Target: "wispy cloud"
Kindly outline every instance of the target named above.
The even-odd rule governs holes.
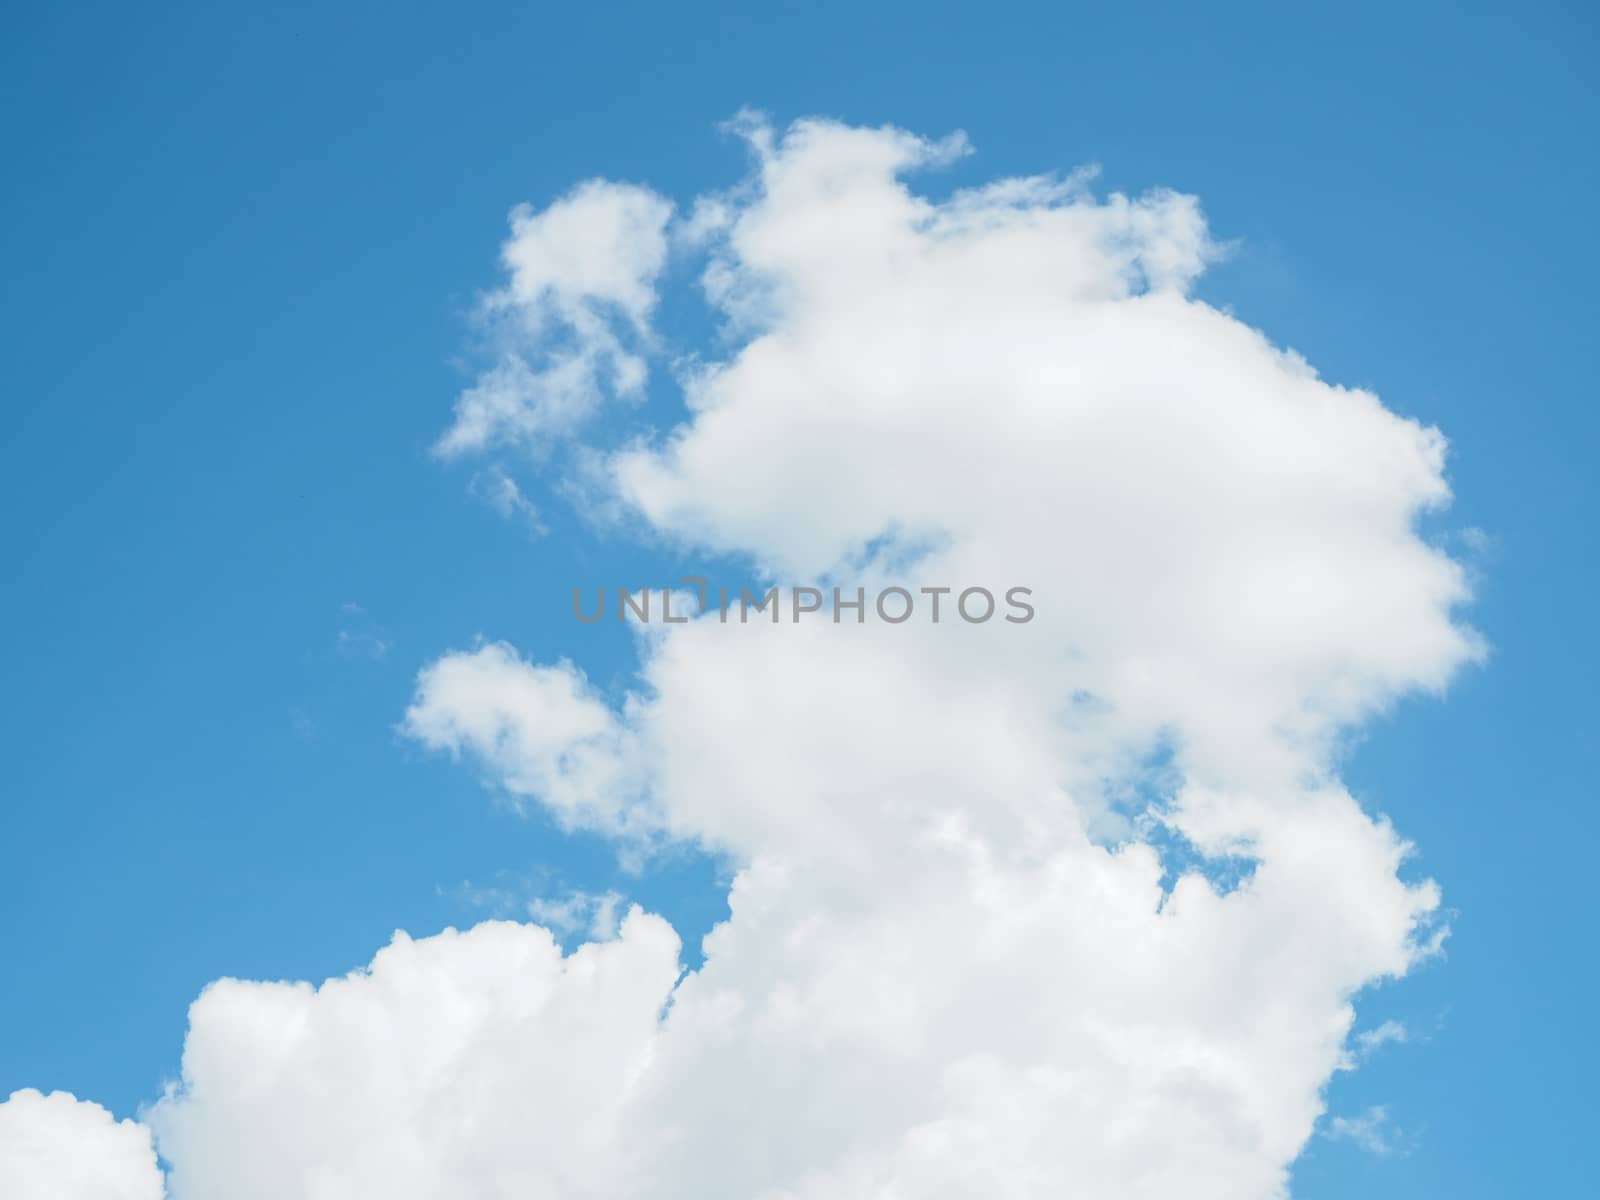
[[[474,475],[469,489],[494,509],[501,517],[520,522],[531,536],[542,537],[548,532],[537,506],[527,499],[517,482],[498,464]]]
[[[1408,1146],[1405,1133],[1392,1124],[1386,1106],[1374,1105],[1355,1117],[1334,1116],[1328,1121],[1326,1136],[1331,1140],[1349,1142],[1365,1152],[1382,1157],[1386,1157],[1405,1152]]]

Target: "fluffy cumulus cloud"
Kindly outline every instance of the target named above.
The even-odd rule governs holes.
[[[97,1104],[81,1101],[65,1091],[46,1095],[28,1088],[14,1093],[0,1107],[0,1195],[10,1200],[161,1200],[164,1190],[149,1130],[131,1121],[119,1121]]]
[[[611,941],[587,944],[566,958],[549,932],[537,926],[496,921],[418,941],[399,934],[363,972],[313,988],[306,984],[264,984],[225,980],[211,986],[192,1007],[183,1063],[183,1092],[159,1103],[149,1117],[171,1166],[172,1195],[243,1200],[469,1197],[609,1197],[620,1193],[629,1170],[628,1102],[647,1071],[663,1005],[678,974],[679,938],[661,918],[634,911]]]
[[[194,1005],[181,1082],[149,1113],[177,1200],[211,1197],[693,1197],[699,1200],[914,1200],[1043,1196],[1271,1200],[1322,1116],[1324,1084],[1354,1059],[1355,1002],[1366,987],[1402,975],[1440,942],[1439,895],[1390,823],[1352,799],[1334,770],[1342,738],[1401,693],[1440,689],[1480,648],[1457,614],[1468,595],[1461,567],[1417,533],[1421,515],[1448,502],[1441,434],[1326,380],[1295,354],[1189,293],[1217,249],[1192,196],[1097,197],[1083,176],[999,180],[931,198],[912,184],[965,152],[964,142],[812,121],[777,132],[750,121],[751,177],[684,213],[642,189],[595,183],[515,222],[503,303],[520,321],[516,371],[544,378],[577,355],[591,392],[556,403],[543,384],[468,392],[442,445],[454,454],[573,431],[598,391],[643,378],[654,292],[677,246],[723,326],[724,341],[675,358],[688,408],[681,424],[650,440],[583,451],[591,498],[694,553],[744,555],[784,589],[922,587],[1031,588],[1033,621],[966,623],[953,609],[898,625],[852,611],[723,624],[714,612],[643,636],[638,687],[613,704],[571,662],[539,663],[498,642],[447,653],[423,672],[403,728],[421,744],[462,757],[504,795],[632,849],[687,841],[732,862],[731,917],[705,939],[703,964],[684,972],[673,930],[640,911],[566,957],[537,925],[499,924],[388,946],[364,972],[321,986],[220,982]]]

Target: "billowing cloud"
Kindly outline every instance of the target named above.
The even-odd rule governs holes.
[[[45,1095],[33,1089],[14,1092],[0,1107],[0,1195],[10,1200],[162,1200],[162,1179],[148,1129],[129,1120],[118,1121],[100,1105],[79,1100],[64,1091]]]
[[[665,200],[594,184],[519,222],[507,294],[532,309],[524,355],[558,354],[590,311],[639,333],[651,309],[664,236],[704,254],[703,289],[729,340],[685,356],[686,419],[657,439],[584,455],[595,496],[688,550],[747,554],[781,587],[1029,590],[1038,616],[1027,623],[944,621],[812,616],[652,627],[633,694],[613,705],[570,663],[540,664],[497,642],[448,653],[423,671],[403,728],[421,744],[469,759],[502,794],[634,848],[678,840],[723,853],[735,867],[729,918],[706,938],[703,965],[683,974],[672,930],[643,912],[566,958],[539,928],[500,924],[389,947],[366,972],[322,986],[219,983],[195,1005],[181,1082],[151,1113],[176,1200],[261,1195],[930,1200],[1048,1195],[1270,1200],[1318,1123],[1329,1077],[1350,1062],[1355,999],[1369,985],[1402,975],[1440,944],[1439,889],[1408,871],[1406,841],[1342,787],[1334,766],[1341,738],[1400,694],[1441,688],[1481,647],[1456,614],[1468,598],[1463,571],[1417,531],[1421,516],[1448,503],[1442,436],[1359,391],[1324,382],[1302,359],[1188,292],[1217,249],[1191,196],[1096,197],[1083,176],[994,181],[935,201],[906,181],[961,154],[964,142],[808,121],[781,133],[747,123],[755,168],[743,185],[701,201],[674,231]],[[522,396],[500,406],[458,406],[452,453],[574,428]],[[575,256],[555,230],[609,228]]]
[[[148,1117],[171,1164],[171,1195],[242,1200],[471,1197],[492,1200],[545,1196],[602,1198],[617,1195],[630,1168],[627,1102],[648,1067],[660,1015],[678,972],[678,938],[662,919],[634,911],[612,941],[586,945],[566,958],[550,934],[537,926],[498,921],[417,941],[399,933],[366,970],[318,987],[223,980],[207,989],[192,1008],[183,1064],[184,1092],[157,1104]]]

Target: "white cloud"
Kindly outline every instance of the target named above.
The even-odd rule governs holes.
[[[102,1107],[60,1091],[44,1095],[32,1088],[14,1092],[0,1107],[0,1195],[9,1200],[161,1200],[163,1183],[148,1129],[130,1120],[118,1121]]]
[[[1385,1046],[1391,1044],[1405,1044],[1411,1040],[1410,1030],[1402,1023],[1394,1020],[1387,1020],[1378,1026],[1361,1032],[1354,1038],[1356,1046],[1363,1057],[1368,1056]]]
[[[504,924],[393,945],[364,974],[323,986],[221,983],[195,1005],[181,1083],[151,1114],[178,1199],[296,1195],[780,1198],[1105,1197],[1276,1198],[1323,1111],[1324,1084],[1347,1061],[1355,995],[1410,968],[1440,937],[1437,887],[1406,875],[1407,843],[1348,794],[1333,769],[1340,737],[1401,693],[1440,687],[1481,649],[1454,613],[1468,597],[1462,569],[1415,532],[1420,514],[1447,503],[1442,435],[1387,411],[1374,394],[1326,384],[1297,356],[1186,293],[1215,250],[1194,199],[1169,193],[1096,199],[1083,177],[1001,181],[935,203],[906,187],[904,173],[948,161],[964,144],[808,121],[780,136],[747,122],[758,165],[747,184],[697,206],[683,238],[708,254],[704,289],[736,341],[688,378],[689,419],[667,437],[599,458],[609,498],[682,546],[752,554],[781,583],[1031,586],[1039,617],[1028,625],[695,622],[652,630],[635,693],[612,704],[571,663],[535,664],[498,642],[446,655],[423,671],[403,729],[424,745],[469,758],[513,801],[636,847],[675,837],[723,851],[735,866],[730,918],[706,939],[704,966],[681,979],[672,931],[644,913],[566,960],[541,930]],[[527,311],[528,354],[560,353],[590,309],[639,334],[651,309],[667,207],[632,188],[625,203],[601,189],[519,218],[507,304]],[[523,399],[458,412],[451,451],[573,428]],[[1243,856],[1250,870],[1227,891],[1192,869],[1171,880],[1151,828],[1206,854]],[[608,205],[594,259],[566,251],[599,195]]]
[[[519,521],[535,538],[548,532],[543,522],[538,507],[526,497],[518,483],[502,467],[494,466],[472,478],[472,491],[490,505],[502,518]]]
[[[647,375],[642,351],[653,343],[650,321],[655,302],[654,281],[666,263],[671,204],[644,188],[591,180],[539,213],[521,205],[511,213],[512,232],[501,253],[509,282],[488,297],[482,312],[498,345],[498,359],[457,399],[454,423],[434,448],[441,456],[452,457],[502,444],[528,445],[575,430],[599,405],[607,393],[623,396],[639,395]]]
[[[533,926],[497,921],[416,941],[399,933],[366,970],[321,986],[224,980],[210,986],[192,1007],[183,1063],[185,1091],[158,1102],[147,1117],[171,1166],[171,1195],[242,1200],[471,1197],[475,1200],[524,1200],[530,1196],[611,1197],[627,1169],[626,1100],[646,1067],[660,1012],[678,972],[678,940],[665,921],[634,911],[611,942],[590,943],[566,958],[548,932]]]
[[[1403,1148],[1403,1133],[1393,1126],[1385,1106],[1377,1105],[1354,1117],[1335,1116],[1329,1121],[1327,1135],[1330,1139],[1348,1141],[1367,1153],[1382,1157],[1390,1156]]]
[[[630,736],[576,666],[565,662],[549,667],[529,667],[505,644],[490,644],[472,654],[449,657],[425,668],[404,723],[405,732],[426,746],[456,754],[469,748],[487,765],[493,779],[519,806],[536,798],[567,828],[592,827],[619,834],[640,825],[632,803],[636,796],[628,767]]]
[[[619,911],[624,898],[617,892],[592,893],[579,889],[554,897],[535,897],[526,903],[527,914],[534,922],[559,934],[570,935],[582,932],[595,940],[604,941],[615,937],[619,928]]]

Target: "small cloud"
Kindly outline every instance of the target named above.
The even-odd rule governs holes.
[[[386,658],[391,648],[391,643],[381,637],[371,633],[340,630],[337,638],[338,652],[349,657],[359,657],[380,661]]]
[[[443,886],[436,889],[440,895],[450,894],[460,903],[468,907],[485,911],[491,918],[502,919],[511,917],[520,907],[517,897],[510,889],[500,887],[478,886],[466,881],[447,891]]]
[[[384,661],[392,648],[392,643],[388,638],[385,631],[369,618],[363,606],[353,601],[346,601],[339,610],[348,620],[337,634],[336,643],[338,651],[344,657],[359,658],[375,661]]]
[[[625,897],[616,891],[592,892],[580,889],[550,894],[535,894],[549,884],[527,879],[503,878],[497,886],[477,886],[465,881],[452,891],[455,897],[469,907],[482,910],[495,919],[527,919],[546,928],[560,939],[582,936],[592,941],[611,941],[617,936],[625,906]]]
[[[1456,536],[1459,543],[1471,553],[1486,557],[1495,551],[1498,547],[1497,539],[1483,529],[1472,525],[1458,530]]]
[[[1391,1124],[1386,1106],[1376,1105],[1355,1117],[1332,1117],[1325,1135],[1330,1140],[1350,1142],[1365,1152],[1381,1157],[1387,1157],[1406,1150],[1404,1132]]]
[[[517,483],[498,465],[473,476],[469,488],[472,494],[488,503],[502,518],[519,520],[533,537],[543,536],[549,531],[542,521],[538,507],[528,500]]]
[[[574,891],[561,898],[533,898],[526,906],[528,915],[557,934],[567,936],[583,933],[594,941],[609,941],[616,937],[619,925],[618,911],[624,898],[615,891],[596,893]]]
[[[1364,1031],[1356,1035],[1355,1040],[1358,1051],[1364,1059],[1386,1044],[1404,1044],[1412,1040],[1410,1031],[1403,1023],[1393,1020],[1387,1020],[1373,1029]]]
[[[297,705],[292,705],[289,709],[289,718],[291,730],[296,737],[305,740],[310,740],[316,736],[315,724],[310,716],[304,709]]]
[[[502,446],[531,448],[572,433],[608,399],[641,397],[648,373],[645,357],[655,346],[651,319],[657,300],[656,282],[667,264],[673,203],[646,188],[591,179],[541,211],[520,205],[511,213],[511,234],[501,250],[508,277],[505,285],[485,298],[479,318],[500,343],[498,356],[457,399],[453,424],[434,446],[436,456],[449,459]]]

